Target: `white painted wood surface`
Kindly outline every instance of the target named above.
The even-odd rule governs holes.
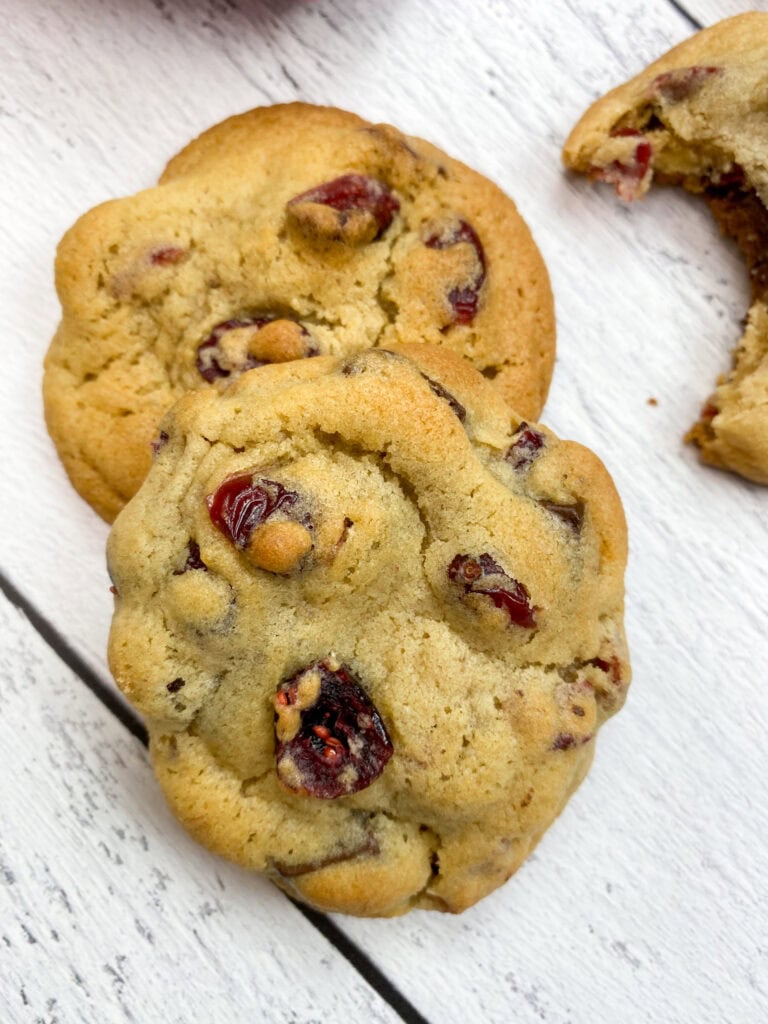
[[[515,0],[294,0],[58,0],[6,0],[0,44],[0,255],[6,355],[0,386],[6,427],[0,452],[0,568],[102,678],[110,604],[102,558],[106,529],[69,488],[42,427],[39,366],[58,316],[50,268],[56,240],[89,205],[151,184],[168,156],[207,124],[252,105],[295,98],[340,105],[429,138],[491,176],[516,198],[548,260],[558,307],[560,353],[545,422],[597,449],[611,469],[624,499],[632,533],[627,618],[636,678],[626,710],[602,734],[592,774],[528,865],[504,890],[456,920],[423,913],[384,923],[335,919],[427,1019],[447,1022],[761,1024],[768,1019],[768,811],[766,581],[768,574],[768,491],[702,467],[680,438],[727,359],[748,301],[744,269],[695,200],[673,191],[655,193],[633,209],[561,172],[558,147],[590,100],[690,33],[689,23],[667,0],[551,0],[537,5]],[[0,690],[13,767],[2,783],[2,832],[17,882],[4,894],[36,937],[57,929],[89,965],[93,1006],[83,1002],[53,939],[25,944],[18,924],[13,946],[0,949],[1,1006],[8,978],[35,978],[35,1009],[8,1000],[10,1020],[122,1020],[117,985],[85,956],[93,946],[114,966],[130,932],[132,957],[143,941],[132,916],[167,934],[166,960],[137,959],[126,1007],[140,1021],[162,1019],[149,1012],[165,964],[163,993],[201,991],[199,1019],[310,1020],[350,1012],[332,1000],[348,969],[282,896],[192,847],[169,821],[133,739],[7,613],[0,627],[35,682],[11,672],[16,694]],[[69,769],[75,807],[100,793],[86,840],[66,827],[70,801],[58,804],[51,756]],[[85,866],[69,913],[45,880],[47,863]],[[191,910],[212,899],[223,871],[231,897],[227,922]],[[731,0],[691,0],[683,6],[704,23],[733,12]],[[115,781],[96,787],[105,755],[104,737],[125,763]],[[176,898],[153,904],[152,867],[176,879]],[[270,955],[290,967],[287,1000],[273,992]],[[129,836],[152,835],[150,856],[136,843],[115,840],[114,826]],[[102,852],[113,851],[133,850],[131,876]],[[349,980],[358,1011],[370,992]],[[202,957],[192,928],[218,959]],[[370,1014],[390,1014],[372,999]],[[102,898],[113,887],[108,916]]]
[[[751,3],[747,0],[686,0],[681,5],[690,16],[704,26],[709,26],[724,18],[754,10],[768,13],[768,0],[755,0]]]
[[[0,633],[4,640],[0,672],[0,769],[3,781],[3,810],[0,826],[0,1013],[2,1021],[88,1022],[221,1022],[363,1020],[391,1024],[399,1018],[336,951],[265,879],[250,876],[199,849],[176,824],[154,786],[145,750],[59,660],[16,609],[0,596]]]

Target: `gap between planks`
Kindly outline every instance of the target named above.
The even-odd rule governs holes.
[[[0,572],[0,590],[12,605],[22,613],[41,638],[77,677],[143,746],[148,746],[148,734],[141,720],[121,702],[112,690],[85,662],[53,626],[19,591],[4,574]],[[329,917],[302,904],[289,900],[313,928],[314,927],[400,1017],[407,1024],[430,1024],[427,1020],[379,969],[360,947],[350,940]]]
[[[696,31],[698,31],[704,28],[704,24],[692,15],[688,11],[683,3],[678,2],[678,0],[666,0]]]

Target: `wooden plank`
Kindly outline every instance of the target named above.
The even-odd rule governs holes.
[[[703,26],[709,26],[722,19],[753,10],[768,12],[768,2],[763,0],[714,0],[681,0],[680,5],[686,12]]]
[[[3,812],[0,821],[0,985],[3,1022],[85,1022],[224,1020],[228,1022],[366,1020],[390,1024],[400,1019],[329,944],[273,886],[205,853],[189,840],[168,813],[154,785],[144,749],[67,670],[14,607],[0,597],[0,633],[4,642],[0,671],[0,770],[3,780]]]
[[[197,0],[179,6],[71,0],[53,10],[39,0],[13,0],[0,48],[6,86],[0,143],[13,156],[0,197],[0,229],[6,268],[0,286],[10,360],[0,378],[7,441],[0,454],[6,528],[0,536],[0,566],[101,673],[110,607],[101,551],[106,530],[68,489],[39,421],[38,365],[58,315],[49,274],[54,240],[80,211],[100,199],[149,185],[167,155],[205,125],[252,104],[296,97],[346,106],[430,138],[493,177],[519,201],[550,266],[559,312],[559,362],[546,417],[553,427],[596,448],[614,473],[628,511],[632,542],[628,618],[637,681],[625,713],[605,730],[591,777],[527,867],[504,890],[457,920],[420,914],[391,922],[338,921],[430,1019],[608,1024],[626,1020],[757,1024],[766,1020],[765,945],[766,726],[764,582],[768,573],[766,491],[703,468],[679,440],[726,359],[748,301],[744,270],[695,201],[675,192],[656,193],[635,208],[622,208],[608,192],[562,174],[558,147],[588,102],[691,33],[689,24],[667,1],[553,0],[546,4],[407,0],[388,6],[360,0],[242,4]],[[123,809],[125,821],[158,798],[149,778]]]

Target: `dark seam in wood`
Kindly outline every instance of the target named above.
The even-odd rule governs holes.
[[[18,590],[0,571],[0,590],[11,604],[21,612],[44,641],[115,717],[146,747],[148,742],[146,729],[137,717],[133,715],[104,681],[86,663],[51,624]],[[308,922],[322,934],[336,950],[370,986],[400,1017],[407,1024],[430,1024],[375,965],[328,917],[300,904],[290,901]]]
[[[13,606],[22,612],[29,622],[47,644],[67,666],[121,722],[133,736],[146,746],[148,742],[147,732],[139,718],[130,711],[108,684],[103,681],[87,664],[54,627],[17,589],[4,574],[0,573],[0,590]]]
[[[693,27],[697,30],[702,30],[705,26],[690,14],[678,0],[668,0],[671,6]]]
[[[296,909],[320,932],[407,1024],[429,1024],[428,1020],[413,1006],[360,948],[356,946],[330,918],[304,905],[291,900]]]

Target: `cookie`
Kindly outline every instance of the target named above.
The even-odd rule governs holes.
[[[198,387],[225,388],[245,368],[323,354],[342,355],[403,341],[430,341],[467,356],[524,416],[537,417],[548,389],[554,354],[554,315],[546,267],[514,203],[489,181],[429,144],[339,110],[297,103],[254,110],[211,128],[170,162],[157,188],[97,207],[81,218],[60,243],[55,274],[64,316],[47,357],[44,389],[47,424],[75,488],[109,521],[137,489],[150,465],[149,443],[163,414],[183,392]]]
[[[200,843],[245,867],[268,874],[284,890],[318,908],[362,915],[394,915],[415,907],[459,912],[509,879],[557,815],[591,764],[597,729],[623,702],[629,676],[622,621],[626,534],[622,508],[608,473],[594,454],[510,413],[498,394],[468,363],[445,349],[419,345],[268,366],[243,375],[224,393],[201,389],[184,396],[163,421],[153,469],[113,526],[107,555],[117,595],[109,651],[114,679],[148,721],[154,769],[174,814]]]
[[[744,252],[753,296],[744,333],[735,349],[731,372],[724,374],[686,438],[698,446],[702,460],[762,484],[768,483],[768,186],[768,121],[765,116],[768,91],[768,14],[752,12],[731,18],[703,31],[668,52],[635,78],[604,96],[586,111],[566,142],[563,158],[568,167],[613,185],[625,201],[643,196],[653,181],[679,185],[703,195],[724,234],[733,238]]]

